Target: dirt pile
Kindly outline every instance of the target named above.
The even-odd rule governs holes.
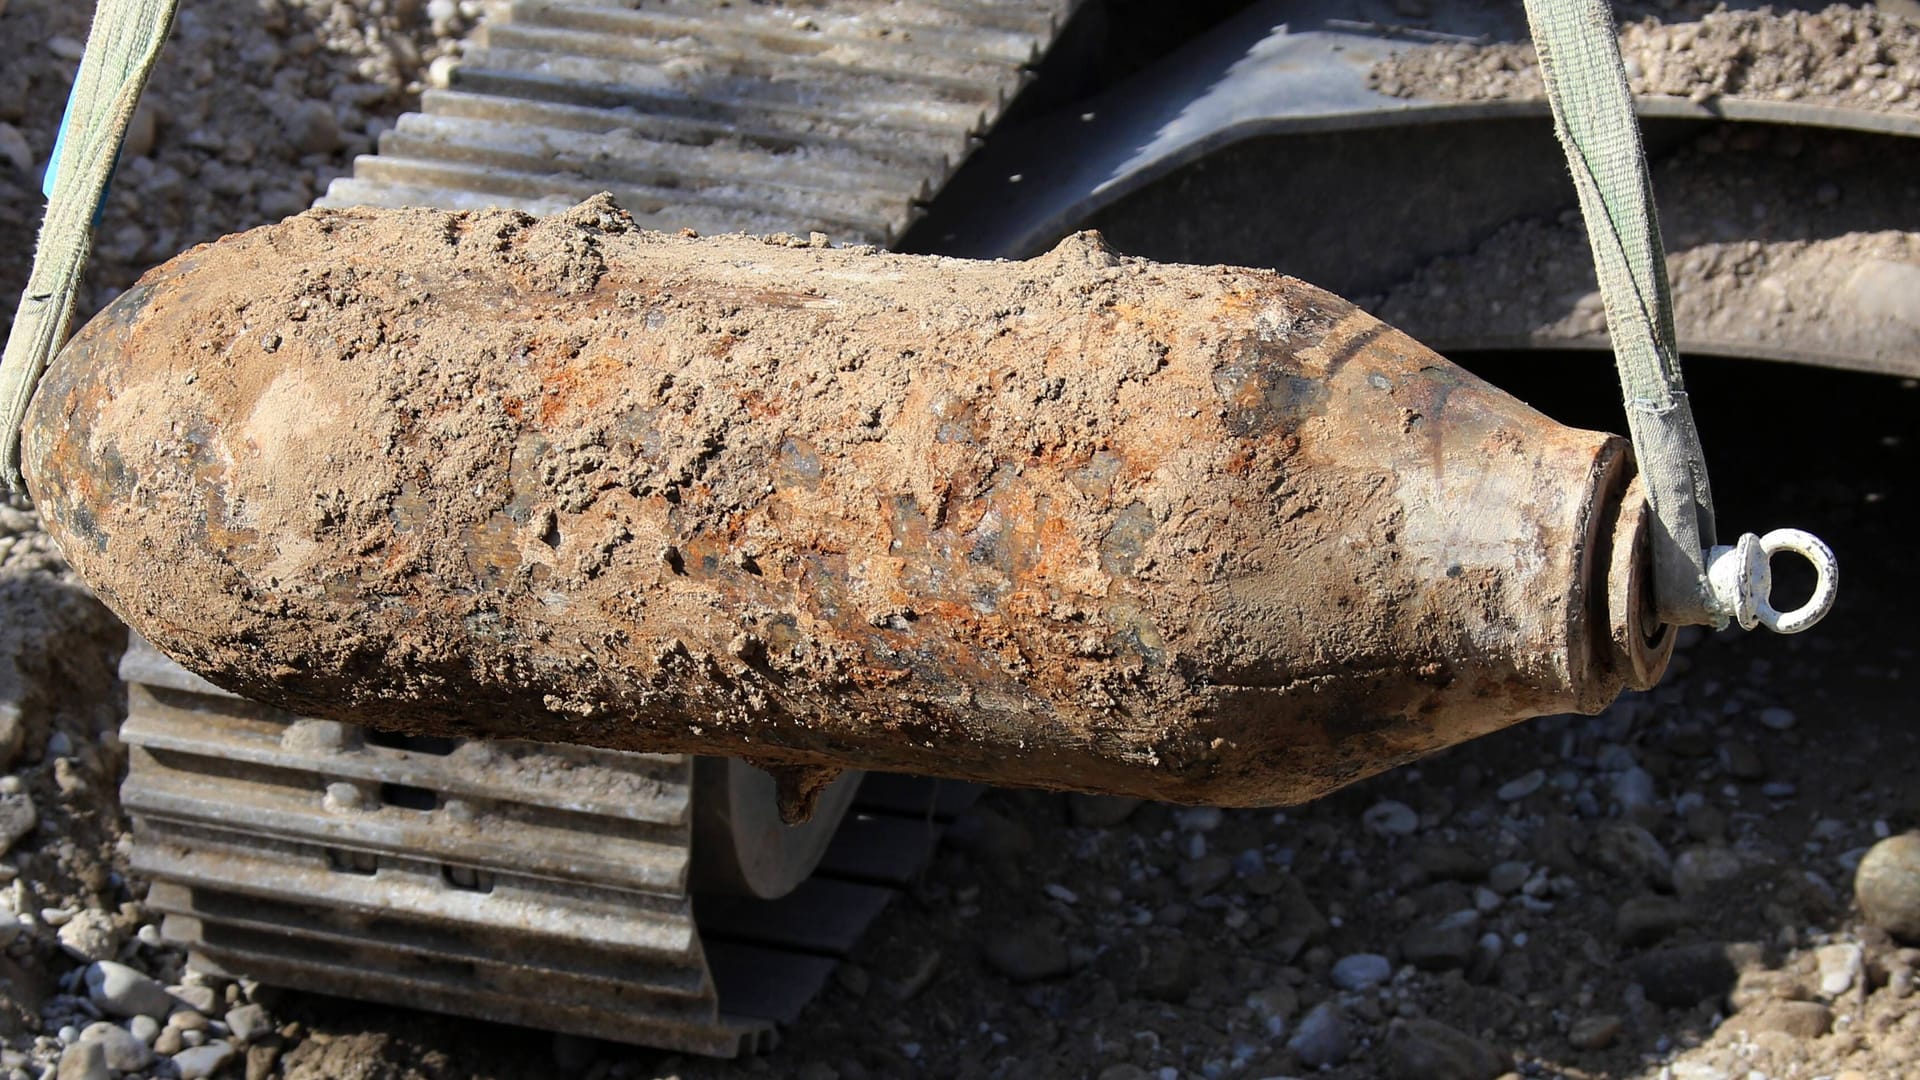
[[[1697,102],[1724,95],[1903,112],[1920,111],[1920,21],[1904,15],[1855,6],[1836,5],[1819,12],[1714,11],[1687,22],[1649,16],[1621,26],[1621,45],[1632,87],[1637,94],[1678,96]],[[1368,76],[1371,88],[1399,97],[1456,101],[1539,98],[1545,95],[1531,43],[1449,44],[1408,48],[1375,66]]]

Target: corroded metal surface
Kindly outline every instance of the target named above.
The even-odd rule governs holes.
[[[606,203],[537,222],[512,213],[318,212],[191,251],[146,278],[78,336],[52,370],[30,417],[27,463],[37,499],[76,567],[118,612],[169,654],[222,686],[296,711],[424,732],[582,742],[622,749],[747,755],[766,764],[859,766],[1223,804],[1290,803],[1530,715],[1599,708],[1621,689],[1605,580],[1626,466],[1620,440],[1558,425],[1333,296],[1273,273],[1124,261],[1084,235],[1027,264],[981,263],[640,233]]]

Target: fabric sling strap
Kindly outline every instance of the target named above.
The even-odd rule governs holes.
[[[37,382],[54,353],[65,340],[92,240],[93,224],[111,178],[122,139],[172,23],[177,0],[100,0],[47,175],[48,207],[29,278],[0,362],[0,476],[9,488],[20,488],[19,434],[21,423]]]
[[[1800,530],[1776,530],[1762,537],[1745,534],[1733,546],[1717,546],[1713,504],[1704,455],[1681,374],[1665,259],[1638,123],[1609,4],[1602,0],[1525,0],[1526,11],[1556,129],[1576,187],[1602,295],[1632,442],[1656,521],[1652,539],[1655,602],[1660,621],[1677,625],[1763,624],[1786,633],[1812,626],[1831,607],[1837,583],[1837,564],[1826,545]],[[1818,577],[1813,598],[1797,611],[1778,613],[1768,604],[1771,553],[1797,551],[1814,564]]]

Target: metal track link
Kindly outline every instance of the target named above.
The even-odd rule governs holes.
[[[129,772],[120,794],[137,836],[131,868],[151,884],[146,901],[199,970],[354,998],[714,1056],[759,1052],[772,1046],[777,1024],[793,1022],[871,922],[928,858],[946,821],[973,799],[975,788],[895,777],[868,776],[811,878],[779,900],[692,892],[693,762],[690,758],[538,744],[390,737],[348,725],[298,717],[240,699],[194,677],[135,636],[120,666],[129,688]]]
[[[353,176],[334,181],[317,205],[507,206],[535,213],[551,213],[607,189],[643,226],[667,230],[825,233],[837,241],[885,245],[896,239],[1011,100],[1077,0],[835,0],[804,8],[698,0],[662,0],[639,7],[615,0],[511,0],[493,6],[447,89],[427,91],[420,108],[381,137],[378,154],[357,158]]]

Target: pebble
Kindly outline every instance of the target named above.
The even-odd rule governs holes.
[[[230,1010],[225,1014],[224,1019],[234,1039],[245,1044],[273,1030],[273,1021],[264,1007],[258,1004],[246,1004]]]
[[[1478,911],[1466,910],[1414,925],[1401,939],[1401,951],[1406,962],[1423,970],[1439,971],[1463,967],[1473,958],[1480,918]]]
[[[1645,769],[1636,766],[1616,774],[1611,785],[1611,793],[1613,800],[1629,813],[1641,808],[1653,806],[1657,801],[1657,792],[1654,777]]]
[[[1920,833],[1904,833],[1877,841],[1860,861],[1854,876],[1855,897],[1867,921],[1909,944],[1920,944]]]
[[[152,1046],[161,1030],[160,1022],[149,1016],[137,1016],[130,1019],[127,1026],[130,1033],[140,1040],[145,1045]]]
[[[1419,816],[1412,808],[1398,801],[1386,800],[1373,805],[1362,814],[1362,823],[1367,829],[1381,836],[1410,836],[1419,829]]]
[[[1505,1071],[1505,1064],[1495,1052],[1479,1040],[1445,1024],[1431,1019],[1395,1019],[1388,1027],[1385,1046],[1389,1075],[1397,1080],[1492,1080]]]
[[[171,1060],[182,1080],[202,1080],[215,1074],[236,1056],[236,1048],[228,1042],[216,1040],[197,1047],[184,1050],[174,1055]]]
[[[1794,727],[1797,719],[1796,715],[1792,710],[1778,706],[1771,706],[1762,710],[1759,715],[1760,722],[1765,726],[1773,730],[1780,731],[1788,730]]]
[[[1544,770],[1536,769],[1503,784],[1496,790],[1496,797],[1503,802],[1515,802],[1534,794],[1544,785],[1546,778]]]
[[[1510,860],[1495,865],[1487,875],[1487,886],[1500,895],[1509,895],[1520,890],[1532,875],[1532,868],[1528,863]]]
[[[37,812],[29,794],[24,791],[0,793],[0,855],[4,855],[22,838],[33,830],[38,822]]]
[[[179,1029],[171,1028],[165,1028],[158,1033],[153,1044],[153,1048],[156,1053],[163,1056],[169,1056],[179,1053],[185,1046],[183,1034]]]
[[[991,938],[984,947],[985,960],[992,968],[1014,982],[1034,982],[1066,974],[1072,965],[1066,945],[1057,933],[1038,927],[1025,927]]]
[[[1211,832],[1219,828],[1224,819],[1222,809],[1215,807],[1188,807],[1174,813],[1175,822],[1182,831],[1205,833]]]
[[[1255,992],[1246,999],[1246,1005],[1264,1024],[1270,1036],[1277,1037],[1284,1032],[1286,1023],[1298,1009],[1298,993],[1290,985],[1280,983]]]
[[[1644,884],[1659,889],[1667,888],[1671,885],[1672,867],[1670,855],[1655,837],[1643,827],[1623,822],[1609,822],[1596,830],[1590,855],[1596,863],[1616,876],[1632,884]]]
[[[9,701],[0,701],[0,772],[11,768],[24,748],[26,732],[20,709],[16,703]],[[5,156],[6,131],[10,126],[0,122],[0,157]]]
[[[1583,1017],[1573,1023],[1568,1033],[1568,1043],[1576,1049],[1586,1051],[1603,1050],[1612,1045],[1624,1030],[1624,1022],[1621,1017],[1611,1014],[1597,1014]]]
[[[183,984],[167,986],[167,993],[189,1009],[200,1014],[210,1014],[218,1008],[219,998],[213,987],[204,985]]]
[[[338,121],[331,107],[325,103],[316,101],[298,102],[282,116],[282,122],[286,139],[298,155],[321,154],[331,153],[341,145],[341,134]]]
[[[1745,863],[1737,853],[1725,847],[1709,846],[1695,846],[1682,851],[1672,864],[1671,879],[1675,892],[1683,898],[1695,898],[1710,892],[1719,885],[1737,878],[1745,870]]]
[[[1122,824],[1138,809],[1143,800],[1133,797],[1093,795],[1075,793],[1068,796],[1069,819],[1077,826],[1096,828],[1110,828]]]
[[[1304,1017],[1287,1045],[1304,1067],[1315,1069],[1336,1065],[1345,1060],[1351,1048],[1351,1034],[1348,1022],[1339,1006],[1330,1000],[1317,1006]]]
[[[111,961],[99,961],[86,968],[85,982],[90,1000],[109,1015],[124,1017],[144,1015],[159,1019],[165,1018],[173,1007],[173,999],[157,981],[127,966]]]
[[[1652,945],[1693,924],[1696,919],[1692,910],[1684,901],[1656,895],[1644,895],[1631,898],[1622,904],[1615,915],[1615,935],[1626,945],[1636,947]]]
[[[107,1067],[119,1072],[127,1072],[146,1068],[153,1060],[153,1053],[147,1044],[127,1029],[106,1021],[96,1021],[83,1029],[79,1038],[82,1043],[95,1043],[101,1047]]]
[[[123,932],[107,912],[94,909],[84,909],[76,913],[59,928],[58,939],[64,950],[77,959],[85,961],[109,960],[116,954],[124,937]]]
[[[58,1080],[110,1080],[111,1074],[103,1048],[96,1043],[77,1042],[69,1046],[62,1052],[55,1075]]]
[[[1796,1001],[1767,1001],[1737,1014],[1733,1023],[1734,1029],[1755,1033],[1767,1031],[1780,1032],[1799,1039],[1810,1039],[1822,1037],[1832,1028],[1833,1016],[1830,1007],[1818,1002]]]
[[[1859,945],[1840,943],[1820,947],[1815,952],[1820,981],[1819,988],[1822,994],[1829,997],[1836,997],[1845,993],[1863,978],[1864,968],[1863,952]]]
[[[13,124],[0,122],[0,160],[6,163],[22,177],[31,177],[35,170],[36,160],[33,150],[23,134]]]
[[[1391,978],[1393,972],[1392,963],[1383,955],[1368,953],[1346,955],[1335,962],[1329,973],[1330,980],[1339,989],[1349,991],[1361,991],[1384,983]]]
[[[1702,943],[1656,950],[1636,958],[1627,965],[1630,976],[1643,987],[1648,1000],[1667,1007],[1689,1008],[1709,999],[1719,1001],[1734,986],[1741,966],[1757,957],[1758,948],[1722,943]]]

